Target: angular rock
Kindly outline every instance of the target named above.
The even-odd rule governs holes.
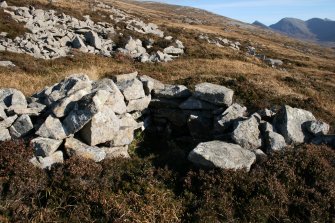
[[[14,106],[12,107],[19,107],[26,108],[27,106],[27,102],[25,97],[23,93],[15,89],[10,88],[6,88],[4,89],[0,89],[0,105],[8,107]]]
[[[89,93],[88,89],[82,89],[60,100],[52,109],[53,114],[58,118],[61,118],[67,115],[70,111],[74,109],[76,102],[83,98],[83,97]]]
[[[127,105],[127,110],[128,114],[129,112],[138,111],[142,111],[146,109],[149,105],[151,100],[151,96],[146,96],[146,97],[134,100],[130,100]]]
[[[327,123],[319,121],[310,121],[306,123],[305,122],[305,127],[309,133],[310,133],[316,136],[319,135],[324,135],[328,134],[330,127]]]
[[[2,121],[8,118],[6,113],[5,110],[4,106],[0,105],[0,121]]]
[[[128,81],[117,82],[117,85],[120,90],[123,94],[125,98],[127,101],[139,99],[145,97],[145,93],[144,91],[142,82],[137,79],[132,80]]]
[[[91,81],[89,79],[87,75],[81,74],[75,74],[68,77],[59,83],[55,85],[49,89],[46,90],[51,92],[49,93],[46,92],[48,98],[51,102],[55,102],[66,97],[71,95],[76,92],[80,90],[87,89],[85,90],[90,91],[92,87]]]
[[[101,49],[102,47],[102,42],[100,38],[97,33],[96,33],[93,31],[88,31],[90,32],[85,33],[85,38],[87,43],[92,46],[96,48],[97,49]]]
[[[244,117],[247,110],[247,108],[240,105],[236,103],[234,103],[226,109],[223,113],[216,117],[215,122],[215,130],[219,132],[222,132],[227,130],[233,126],[234,121],[241,119]]]
[[[56,118],[51,115],[50,115],[40,127],[36,133],[36,135],[46,138],[56,139],[57,140],[61,140],[66,138],[66,134],[63,126],[61,122],[58,118]]]
[[[170,46],[166,48],[163,50],[164,53],[174,55],[179,55],[184,54],[184,50],[179,48],[177,48],[173,46]]]
[[[234,91],[230,89],[223,86],[218,85],[209,83],[202,83],[195,86],[195,91],[194,96],[202,100],[212,103],[216,105],[223,106],[221,105],[229,106],[232,104],[233,100]]]
[[[29,108],[17,107],[13,106],[7,110],[7,113],[10,115],[24,115],[35,116],[39,116],[41,111],[41,109],[39,108]]]
[[[111,147],[116,147],[123,146],[131,144],[134,139],[134,128],[132,127],[121,127],[117,134],[115,135],[114,136],[110,143]]]
[[[212,104],[205,101],[200,100],[194,97],[190,97],[179,106],[180,109],[191,110],[214,110],[218,109],[218,107]]]
[[[11,136],[8,129],[0,128],[0,142],[7,141],[11,140]]]
[[[108,99],[110,95],[109,91],[103,90],[99,90],[97,91],[92,93],[84,96],[83,98],[76,103],[75,108],[75,109],[71,111],[69,115],[64,119],[63,124],[65,131],[66,135],[74,134],[75,133],[82,129],[93,117],[96,114],[102,109],[105,103]]]
[[[76,35],[74,39],[72,41],[72,47],[76,49],[79,49],[84,52],[88,52],[88,50],[85,43],[84,42],[81,38],[80,36]]]
[[[130,156],[128,152],[128,146],[121,146],[119,147],[102,147],[106,154],[106,158],[111,158],[109,159],[116,158],[130,158]]]
[[[165,88],[162,90],[158,90],[154,92],[155,97],[162,98],[172,99],[179,98],[186,98],[192,95],[191,94],[191,93],[186,86],[180,85],[165,85]]]
[[[235,124],[235,128],[233,132],[232,133],[232,138],[234,142],[238,144],[244,148],[250,150],[255,150],[262,146],[262,142],[260,136],[259,124],[256,118],[252,117],[244,121],[239,121]]]
[[[137,129],[141,128],[142,125],[136,121],[132,115],[128,113],[125,114],[119,117],[119,119],[120,127],[124,127],[125,128],[129,127],[130,128]]]
[[[274,124],[275,127],[278,132],[282,135],[283,135],[287,144],[298,144],[306,142],[309,140],[308,136],[305,132],[303,128],[303,125],[307,122],[312,121],[316,121],[316,120],[312,113],[303,109],[293,108],[287,105],[282,107],[275,117]]]
[[[256,160],[256,155],[252,152],[239,146],[239,145],[228,143],[220,141],[209,141],[211,142],[201,143],[189,154],[188,159],[195,164],[200,166],[214,168],[231,169],[235,170],[242,169],[246,169],[246,171],[249,171],[251,166]]]
[[[271,153],[275,151],[279,151],[285,148],[287,145],[283,136],[275,132],[269,131],[267,131],[265,135],[265,139],[266,147],[268,153]]]
[[[8,6],[6,2],[7,1],[3,1],[1,2],[0,3],[0,8],[7,8]]]
[[[105,78],[101,80],[97,81],[93,84],[93,90],[106,90],[111,93],[110,94],[110,95],[105,103],[105,105],[109,106],[111,110],[117,114],[122,114],[126,113],[127,108],[126,104],[124,100],[124,96],[123,95],[114,82],[110,79]]]
[[[96,162],[99,162],[105,159],[106,155],[105,151],[102,149],[94,146],[90,146],[85,144],[78,140],[74,138],[67,138],[65,142],[65,148],[67,152],[70,156],[74,155],[82,157],[86,159],[90,159]]]
[[[35,151],[35,155],[38,156],[46,157],[50,156],[55,152],[56,152],[58,148],[59,148],[63,141],[62,140],[58,140],[46,138],[39,137],[32,140],[31,143]]]
[[[26,136],[32,129],[33,131],[34,127],[29,116],[27,115],[23,115],[19,117],[10,128],[10,133],[13,139],[14,138],[18,138],[16,139]]]
[[[101,111],[94,115],[91,121],[83,127],[83,128],[80,132],[81,138],[88,144],[92,146],[100,144],[105,143],[112,140],[114,136],[114,135],[118,134],[118,132],[120,128],[120,122],[118,118],[115,114],[108,106],[104,106],[101,110]]]
[[[0,129],[5,129],[10,127],[15,121],[18,117],[19,116],[16,115],[9,117],[4,120],[0,122]]]
[[[113,76],[113,80],[117,83],[125,82],[130,81],[131,81],[137,78],[138,73],[136,70],[136,72],[125,74]]]
[[[37,167],[42,169],[51,168],[51,166],[58,163],[62,163],[64,162],[64,158],[63,153],[62,151],[58,151],[54,153],[47,157],[40,157],[42,156],[37,157],[33,157],[30,161],[33,165]]]

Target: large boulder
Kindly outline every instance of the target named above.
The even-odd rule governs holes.
[[[40,127],[36,133],[36,135],[46,138],[49,138],[59,140],[65,139],[67,137],[65,131],[65,130],[60,120],[57,118],[51,115],[50,115]]]
[[[233,100],[234,91],[230,89],[223,86],[218,85],[209,83],[203,83],[196,85],[195,88],[194,96],[202,100],[207,101],[213,104],[217,105],[222,106],[222,105],[229,106],[232,104]]]
[[[253,116],[246,120],[240,121],[239,121],[235,124],[235,128],[233,132],[232,133],[232,138],[234,142],[238,144],[244,148],[250,150],[255,150],[259,148],[262,144],[258,120]]]
[[[70,156],[74,155],[82,157],[86,159],[90,159],[96,162],[99,162],[105,159],[106,155],[105,151],[102,149],[94,146],[90,146],[85,144],[78,140],[74,138],[67,138],[65,142],[65,148],[67,152]]]
[[[81,138],[88,144],[92,146],[104,143],[112,140],[114,136],[114,135],[118,134],[120,127],[119,119],[118,118],[115,114],[108,106],[104,106],[101,110],[101,111],[94,115],[91,121],[87,124],[84,127],[80,132]]]
[[[294,108],[286,105],[282,107],[275,117],[274,124],[276,130],[282,135],[283,135],[287,144],[299,144],[310,141],[308,134],[304,128],[305,123],[312,121],[316,121],[316,119],[311,112],[302,109]]]
[[[189,153],[188,159],[195,164],[200,166],[213,168],[214,167],[225,169],[231,169],[235,170],[240,169],[245,169],[249,172],[251,165],[256,161],[256,155],[252,152],[239,146],[239,145],[228,143],[220,141],[209,141],[211,142],[200,143],[194,150]]]

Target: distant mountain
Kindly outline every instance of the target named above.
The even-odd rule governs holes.
[[[265,29],[269,29],[269,27],[262,23],[256,20],[256,21],[251,24]]]
[[[305,21],[299,19],[293,18],[284,18],[277,23],[270,26],[270,28],[274,30],[296,38],[321,42],[335,42],[335,21],[327,19],[323,19],[315,18]]]

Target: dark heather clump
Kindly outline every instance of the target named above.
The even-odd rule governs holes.
[[[304,146],[273,155],[252,167],[251,172],[218,170],[206,171],[197,169],[187,162],[181,163],[186,153],[175,143],[167,143],[166,147],[172,152],[167,156],[164,147],[158,151],[139,148],[133,154],[132,159],[123,159],[105,160],[100,163],[73,157],[60,164],[53,166],[51,170],[39,170],[28,162],[33,155],[33,149],[22,141],[18,142],[13,141],[0,144],[0,222],[190,222],[335,222],[335,151],[323,146]]]

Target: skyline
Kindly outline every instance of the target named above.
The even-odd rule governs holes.
[[[323,19],[327,18],[335,21],[335,0],[284,0],[278,1],[272,0],[227,0],[225,1],[213,0],[155,0],[153,1],[193,7],[202,9],[231,18],[239,20],[244,22],[251,23],[256,20],[265,24],[270,25],[276,23],[283,18],[288,17],[296,18],[306,20],[313,18],[319,18]]]

